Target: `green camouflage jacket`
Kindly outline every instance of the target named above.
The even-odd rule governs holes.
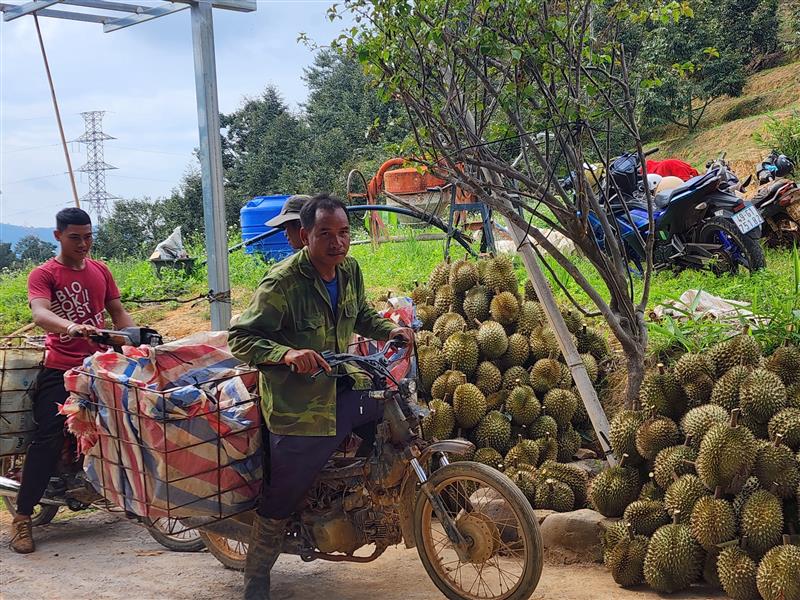
[[[229,332],[229,345],[233,355],[244,362],[260,368],[260,390],[263,413],[270,431],[282,435],[332,436],[336,434],[336,378],[321,376],[314,380],[310,376],[293,373],[287,366],[263,366],[280,362],[287,351],[293,349],[331,350],[335,352],[346,352],[354,331],[366,337],[384,340],[396,326],[392,321],[382,318],[367,304],[362,273],[356,260],[349,257],[337,269],[339,295],[337,315],[333,314],[328,293],[304,249],[274,266],[261,282],[251,303]],[[356,385],[365,383],[363,377],[356,378]]]

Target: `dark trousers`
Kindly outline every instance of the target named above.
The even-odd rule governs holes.
[[[59,414],[57,404],[65,401],[69,395],[64,386],[64,371],[50,368],[43,368],[37,376],[33,401],[34,418],[36,429],[33,439],[27,451],[22,472],[22,481],[17,500],[17,513],[30,516],[42,497],[51,477],[54,473],[63,448],[65,439],[64,428],[66,417]]]
[[[260,504],[257,513],[263,517],[274,519],[285,519],[295,512],[311,486],[326,463],[340,444],[354,429],[367,424],[373,424],[381,418],[379,401],[367,398],[364,392],[349,390],[341,390],[337,396],[336,436],[294,436],[269,433],[269,476],[262,487]]]

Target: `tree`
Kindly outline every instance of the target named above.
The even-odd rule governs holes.
[[[27,235],[19,240],[15,245],[14,250],[21,262],[28,263],[42,263],[55,255],[56,245],[45,241],[34,235]]]
[[[648,78],[656,84],[644,87],[640,109],[645,125],[650,126],[671,123],[692,131],[696,128],[710,103],[723,95],[736,96],[740,95],[745,83],[742,56],[738,50],[728,45],[724,50],[714,46],[715,41],[724,43],[724,39],[718,34],[719,25],[702,2],[691,18],[681,18],[676,22],[669,17],[646,33],[642,53],[643,58],[648,64],[642,68],[649,73]]]
[[[611,16],[612,24],[593,38],[591,13],[601,5],[592,0],[574,2],[510,0],[348,0],[346,7],[355,13],[356,24],[337,41],[358,54],[385,97],[404,104],[416,144],[415,160],[484,202],[516,226],[522,229],[568,273],[594,303],[596,311],[580,307],[585,315],[601,315],[624,350],[628,375],[625,403],[635,406],[643,374],[648,332],[644,317],[649,295],[652,267],[652,236],[642,243],[647,255],[641,291],[635,292],[626,252],[584,170],[584,163],[600,163],[607,168],[614,157],[598,140],[598,134],[608,135],[613,120],[627,131],[628,143],[645,162],[635,111],[635,95],[624,50],[616,36],[633,19],[659,18],[667,8],[654,5],[641,13]],[[559,251],[538,228],[548,226],[572,240],[601,276],[605,289],[595,289],[571,259]],[[575,193],[566,190],[560,179],[572,171]],[[648,203],[652,230],[652,202],[646,191]],[[609,195],[612,185],[609,181],[603,194]],[[512,153],[507,140],[517,141]],[[590,225],[590,212],[599,222]]]
[[[0,242],[0,270],[5,269],[14,269],[17,265],[17,258],[12,250],[11,243],[4,243]]]
[[[157,244],[169,235],[174,226],[166,221],[163,201],[144,199],[121,200],[115,203],[111,215],[103,220],[95,237],[96,254],[108,258],[146,258],[151,254]]]
[[[178,225],[182,226],[183,235],[202,235],[204,228],[204,218],[201,173],[192,165],[184,174],[179,184],[163,202],[162,207],[162,214],[168,226],[172,228]],[[228,201],[226,189],[226,223],[236,223],[239,219],[232,221],[228,205],[233,203]]]

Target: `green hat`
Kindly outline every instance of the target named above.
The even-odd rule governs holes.
[[[300,211],[303,205],[306,201],[311,199],[311,196],[299,194],[290,196],[285,202],[279,214],[266,222],[264,225],[275,228],[282,228],[288,222],[296,220],[300,221]]]

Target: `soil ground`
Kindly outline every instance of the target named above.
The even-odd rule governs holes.
[[[208,553],[173,553],[157,545],[143,528],[116,515],[99,511],[60,519],[35,531],[38,550],[33,555],[18,555],[9,550],[9,513],[0,512],[0,598],[7,600],[57,599],[196,600],[242,597],[242,574],[224,568]],[[284,556],[279,559],[273,575],[273,600],[305,600],[325,596],[327,600],[432,600],[442,597],[427,576],[415,551],[398,547],[389,549],[381,558],[370,564],[333,564],[320,561],[305,564],[295,557]],[[661,597],[645,588],[626,590],[619,588],[601,565],[552,565],[546,563],[539,585],[532,598],[539,600],[629,600]],[[670,595],[673,600],[725,597],[706,588],[696,587],[689,593]]]

